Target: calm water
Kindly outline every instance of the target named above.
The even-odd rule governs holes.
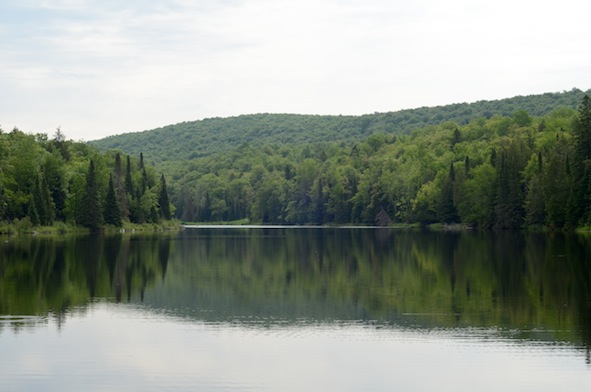
[[[0,391],[144,391],[149,390],[328,391],[413,391],[504,390],[531,391],[583,390],[591,386],[591,237],[510,233],[424,233],[382,229],[221,229],[203,228],[172,234],[145,236],[41,238],[2,238],[0,245]]]

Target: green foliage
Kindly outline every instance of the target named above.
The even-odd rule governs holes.
[[[467,225],[503,229],[518,228],[525,224],[562,227],[567,224],[569,197],[574,201],[570,186],[576,165],[565,162],[576,151],[578,138],[574,132],[573,119],[583,115],[570,110],[552,110],[545,117],[535,117],[524,111],[514,110],[509,117],[493,114],[491,118],[471,121],[464,125],[449,122],[414,130],[410,135],[400,135],[395,138],[378,133],[356,143],[333,142],[287,146],[279,144],[257,147],[247,142],[232,150],[184,162],[169,173],[172,204],[176,207],[176,217],[188,221],[233,221],[245,219],[255,223],[294,224],[381,224],[385,222],[400,223],[462,223]],[[144,198],[138,205],[144,218],[154,216],[153,209],[148,207],[153,197]],[[135,190],[140,189],[145,176],[141,171],[134,175]],[[156,193],[156,205],[161,206],[160,196]],[[589,209],[589,203],[583,202],[583,208]]]
[[[66,222],[70,225],[79,225],[94,230],[102,229],[103,223],[121,227],[122,219],[136,222],[130,217],[128,199],[134,200],[138,214],[144,218],[142,222],[155,223],[160,221],[160,205],[155,195],[160,191],[160,199],[165,200],[167,189],[156,185],[154,168],[128,158],[128,171],[129,181],[133,194],[128,193],[119,154],[109,153],[103,154],[86,144],[67,141],[59,129],[54,139],[49,140],[45,135],[28,135],[16,129],[9,133],[0,132],[0,226],[16,227],[18,231],[31,231],[41,226],[48,227],[52,225],[65,226]],[[168,216],[175,210],[168,206]],[[136,194],[140,188],[142,193]]]
[[[161,217],[166,220],[171,219],[171,214],[170,203],[167,189],[166,182],[164,175],[161,175],[160,188],[158,195],[158,203],[160,210]]]
[[[97,230],[103,225],[103,217],[100,199],[99,188],[94,161],[90,160],[88,171],[86,177],[86,182],[82,199],[83,208],[79,212],[80,214],[77,220],[81,225],[92,230]]]
[[[496,115],[501,120],[496,123],[497,132],[505,134],[512,125],[527,126],[529,116],[544,116],[559,107],[576,108],[585,93],[577,89],[560,93],[548,93],[539,95],[521,96],[500,100],[456,104],[358,116],[330,116],[283,114],[264,114],[246,115],[229,118],[215,118],[175,124],[145,132],[117,135],[89,143],[103,150],[119,150],[137,157],[142,152],[171,175],[175,170],[168,168],[176,162],[185,161],[228,152],[246,143],[256,147],[271,145],[293,146],[305,144],[317,145],[329,141],[336,143],[352,143],[368,139],[368,147],[375,150],[384,142],[393,140],[391,135],[404,135],[429,126],[465,126],[475,119],[489,119]],[[386,135],[377,138],[371,135]]]
[[[121,211],[119,207],[116,193],[113,181],[113,177],[110,175],[105,205],[103,215],[105,224],[112,225],[119,228],[122,224]]]
[[[112,151],[102,154],[89,145],[65,141],[62,134],[52,140],[15,131],[0,134],[0,220],[11,222],[28,217],[33,225],[48,224],[54,221],[80,224],[93,229],[101,228],[104,220],[113,225],[126,224],[156,224],[173,216],[182,220],[223,222],[245,220],[255,223],[292,224],[321,224],[454,223],[502,229],[519,228],[525,223],[559,228],[586,225],[591,219],[591,101],[585,95],[578,111],[558,106],[574,96],[581,97],[581,90],[493,102],[500,110],[482,115],[475,110],[486,103],[435,108],[441,112],[437,123],[402,132],[387,123],[415,112],[410,111],[355,117],[272,115],[243,116],[231,119],[214,119],[183,125],[185,136],[181,139],[171,128],[164,141],[158,131],[124,136],[149,149],[153,140],[162,148],[174,142],[178,148],[192,150],[196,155],[191,159],[175,150],[152,150],[162,172],[159,176],[141,152],[123,162],[121,152]],[[469,108],[462,119],[443,115],[461,107]],[[543,109],[531,110],[532,102],[543,102]],[[194,137],[202,137],[202,145],[196,144]],[[199,152],[206,145],[208,152]]]

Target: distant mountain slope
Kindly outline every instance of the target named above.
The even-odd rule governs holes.
[[[576,108],[585,93],[590,94],[591,90],[586,92],[576,89],[560,93],[547,93],[538,95],[520,96],[499,100],[455,104],[357,116],[337,116],[278,114],[257,114],[226,118],[215,118],[196,121],[184,122],[144,132],[123,134],[89,142],[102,150],[119,150],[127,154],[138,155],[141,151],[156,162],[187,160],[210,155],[233,148],[247,142],[253,145],[274,144],[285,144],[294,145],[306,143],[334,142],[356,140],[361,140],[374,133],[404,134],[414,129],[449,121],[464,125],[472,119],[482,117],[489,118],[495,115],[510,115],[519,110],[526,110],[530,115],[543,116],[558,107]]]

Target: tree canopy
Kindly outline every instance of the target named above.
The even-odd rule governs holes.
[[[24,227],[47,226],[60,222],[87,227],[92,230],[99,230],[106,224],[121,226],[124,221],[135,223],[157,223],[163,215],[170,216],[174,208],[165,204],[168,199],[158,182],[155,167],[141,167],[137,159],[127,157],[128,166],[125,179],[123,177],[120,153],[100,153],[97,149],[86,144],[66,140],[60,129],[52,140],[43,134],[27,134],[15,128],[10,132],[6,133],[0,129],[0,223],[11,223]]]
[[[67,141],[60,130],[52,140],[44,135],[28,135],[16,129],[8,133],[0,132],[0,221],[10,222],[28,220],[30,225],[49,224],[55,221],[82,224],[90,228],[101,227],[104,222],[116,226],[123,222],[151,223],[174,217],[187,222],[248,220],[253,223],[302,224],[351,224],[382,225],[394,223],[440,223],[506,229],[532,225],[573,228],[591,224],[591,99],[579,89],[568,92],[471,104],[460,121],[452,121],[441,113],[454,113],[458,106],[439,107],[435,112],[441,114],[428,125],[406,128],[383,120],[422,110],[360,116],[253,115],[227,119],[213,119],[195,123],[181,132],[174,128],[124,136],[131,144],[101,153],[93,146],[124,139],[117,137],[90,144]],[[143,145],[155,154],[132,153],[138,145]],[[499,109],[484,115],[471,115],[486,107]],[[561,105],[576,96],[579,105]],[[503,115],[505,106],[515,110]]]

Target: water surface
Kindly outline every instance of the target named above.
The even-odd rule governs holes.
[[[180,233],[141,236],[41,238],[3,238],[0,248],[0,391],[41,390],[254,390],[377,390],[513,390],[536,391],[579,390],[591,386],[590,344],[591,340],[591,241],[587,237],[509,233],[426,233],[383,229],[201,228]]]

